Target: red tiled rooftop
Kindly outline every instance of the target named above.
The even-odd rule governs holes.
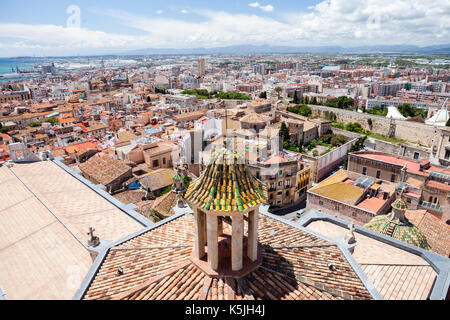
[[[420,163],[414,161],[399,157],[391,155],[378,153],[358,153],[355,155],[362,157],[375,160],[381,161],[398,165],[403,166],[406,164],[407,171],[413,173],[428,176],[429,173],[425,171],[420,171]],[[443,168],[436,167],[431,165],[427,170],[428,171],[444,172],[445,173],[450,174],[450,171]]]
[[[375,213],[385,204],[386,200],[381,199],[379,198],[373,197],[371,198],[363,200],[361,203],[360,202],[357,206],[361,208]]]
[[[448,192],[449,190],[450,192],[450,185],[445,184],[440,182],[431,180],[426,183],[426,186],[432,188],[443,190]]]

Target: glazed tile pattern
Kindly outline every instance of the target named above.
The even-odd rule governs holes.
[[[390,236],[398,240],[403,241],[407,243],[427,250],[431,249],[425,237],[422,233],[417,227],[410,223],[406,225],[398,224],[391,221],[388,215],[380,215],[375,217],[367,224],[364,227],[373,231],[386,235]]]
[[[243,161],[238,158],[238,154],[225,149],[220,149],[211,156],[211,161],[199,179],[193,182],[189,187],[186,193],[185,198],[189,204],[197,206],[204,210],[227,211],[242,211],[262,203],[265,200],[263,184],[250,174]]]

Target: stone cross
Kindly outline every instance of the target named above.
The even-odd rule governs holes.
[[[100,242],[99,238],[96,236],[94,234],[95,228],[94,230],[91,226],[89,229],[89,232],[86,234],[90,236],[90,240],[88,241],[88,245],[93,247],[97,246]]]

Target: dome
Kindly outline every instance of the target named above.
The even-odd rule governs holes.
[[[406,210],[407,208],[406,204],[400,199],[398,199],[394,201],[391,206],[392,206],[392,208],[400,210]]]
[[[389,236],[398,240],[403,241],[409,244],[423,249],[430,250],[431,248],[422,232],[414,225],[409,222],[403,223],[393,217],[395,217],[392,213],[388,215],[379,215],[375,217],[368,223],[364,227],[370,230]],[[396,204],[397,200],[392,205],[394,208],[394,204],[402,206],[400,204]]]
[[[219,149],[212,154],[210,162],[200,177],[191,184],[188,189],[185,196],[186,201],[190,204],[205,210],[218,211],[244,211],[252,207],[263,203],[265,199],[264,192],[264,185],[257,179],[251,175],[243,160],[239,158],[237,152],[224,149]]]

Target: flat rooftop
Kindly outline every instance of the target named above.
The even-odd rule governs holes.
[[[45,161],[35,163],[15,164],[10,169],[4,165],[0,167],[0,284],[8,299],[72,299],[93,262],[87,248],[89,226],[95,229],[94,234],[104,241],[114,242],[145,227],[105,198],[53,162]]]
[[[384,299],[389,300],[423,300],[427,299],[433,287],[437,274],[429,264],[422,258],[405,250],[403,250],[356,232],[355,233],[356,245],[354,251],[353,256],[364,272]],[[343,236],[348,233],[348,229],[328,221],[318,220],[308,224],[306,228],[331,238],[335,238]]]

